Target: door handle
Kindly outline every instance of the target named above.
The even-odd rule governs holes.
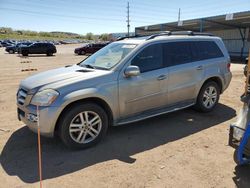
[[[163,80],[167,78],[167,76],[165,75],[159,75],[161,76],[157,77],[157,80]]]
[[[203,65],[199,66],[195,69],[199,70],[203,70],[203,66],[201,66]]]

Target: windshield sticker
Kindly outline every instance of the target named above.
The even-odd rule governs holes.
[[[123,45],[122,48],[135,48],[136,45],[132,44],[125,44],[127,45]]]

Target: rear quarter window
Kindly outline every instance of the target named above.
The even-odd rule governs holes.
[[[209,59],[222,57],[224,56],[220,49],[214,41],[193,41],[191,47],[193,54],[193,60],[196,61]]]

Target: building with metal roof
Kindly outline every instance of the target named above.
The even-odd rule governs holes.
[[[250,48],[250,11],[244,11],[246,12],[241,12],[222,15],[202,18],[187,20],[182,20],[175,22],[164,23],[152,25],[137,27],[135,29],[135,34],[139,36],[148,35],[157,33],[165,31],[183,31],[208,32],[218,36],[222,38],[228,50],[231,57],[236,58],[243,60],[248,55],[248,51]]]

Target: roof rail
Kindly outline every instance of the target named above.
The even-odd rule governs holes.
[[[193,31],[174,31],[170,33],[172,34],[170,35],[193,35]]]
[[[135,36],[131,36],[127,37],[129,36],[123,37],[116,38],[118,39],[115,41],[118,41],[126,39],[139,37],[136,35]]]
[[[209,33],[198,32],[188,31],[175,31],[170,33],[172,34],[170,35],[183,35],[198,36],[215,36],[213,34]]]
[[[196,36],[214,36],[213,34],[209,33],[198,32],[188,31],[166,31],[164,32],[152,35],[148,38],[146,40],[154,39],[155,38],[159,36],[166,36],[177,35],[181,35]]]
[[[157,34],[150,35],[146,35],[142,37],[144,37],[148,36],[149,37],[145,40],[150,40],[160,36],[164,36],[179,35],[197,36],[214,36],[213,34],[209,33],[198,32],[188,31],[165,31]],[[117,41],[118,41],[131,38],[141,37],[141,36],[135,35],[136,36],[125,37],[121,37],[116,40]]]
[[[171,35],[171,32],[170,31],[167,31],[160,33],[149,36],[150,37],[145,40],[150,40],[156,38],[154,37],[163,36],[167,36]]]

